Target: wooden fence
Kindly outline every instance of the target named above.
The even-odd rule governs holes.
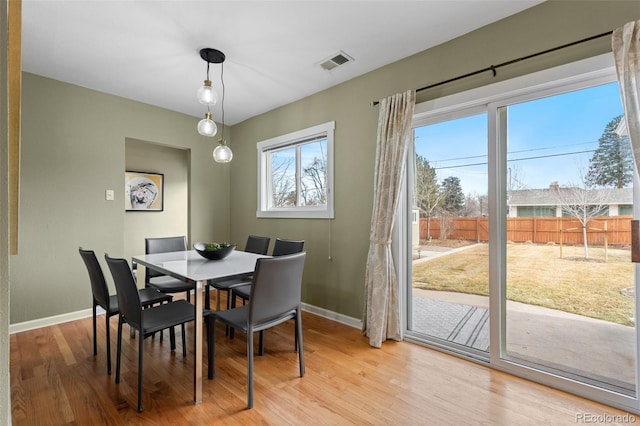
[[[583,244],[583,236],[581,224],[577,219],[570,217],[520,217],[516,218],[507,218],[507,240],[514,242],[528,242],[544,244],[546,243]],[[430,230],[431,238],[441,239],[441,230],[445,228],[444,238],[458,240],[471,240],[485,243],[489,238],[489,228],[488,217],[454,217],[448,219],[443,228],[439,218],[430,218]],[[631,245],[631,224],[632,216],[603,216],[590,219],[588,224],[587,237],[588,244],[603,245],[606,239],[607,245],[626,246]],[[420,218],[420,239],[425,241],[428,237],[427,232],[427,218]]]

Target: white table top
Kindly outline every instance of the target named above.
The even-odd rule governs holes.
[[[257,259],[269,257],[269,256],[234,250],[229,256],[220,260],[209,260],[201,256],[194,250],[186,251],[139,255],[133,257],[133,261],[137,263],[178,279],[186,279],[193,282],[226,279],[253,273]]]

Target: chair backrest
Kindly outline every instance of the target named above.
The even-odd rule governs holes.
[[[247,239],[244,251],[252,253],[266,255],[268,251],[268,249],[270,242],[270,237],[266,237],[250,235]]]
[[[80,247],[79,252],[84,262],[89,274],[93,297],[96,303],[108,312],[109,310],[109,292],[102,269],[93,250],[85,250]]]
[[[145,254],[150,254],[183,251],[187,250],[187,241],[186,236],[178,236],[174,237],[145,238]],[[148,283],[150,278],[164,275],[163,274],[145,267],[145,283]]]
[[[304,244],[304,240],[286,240],[277,238],[275,242],[272,255],[275,256],[280,256],[292,254],[299,253],[303,251]]]
[[[299,308],[301,301],[301,287],[306,253],[302,252],[296,254],[267,258],[258,259],[255,267],[251,289],[249,309],[249,324],[257,324],[275,318],[286,312]]]
[[[131,270],[127,261],[121,258],[112,258],[105,254],[105,259],[111,272],[116,289],[117,296],[120,314],[133,326],[141,329],[142,308],[140,300],[140,296]]]

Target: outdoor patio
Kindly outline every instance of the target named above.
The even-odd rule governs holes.
[[[634,337],[634,328],[565,312],[517,302],[507,301],[507,354],[521,360],[563,371],[580,377],[587,382],[600,385],[607,382],[622,391],[633,391],[635,382],[634,369],[635,362]],[[413,288],[412,329],[421,333],[483,351],[489,351],[489,297],[443,291],[433,291]],[[451,253],[451,250],[423,251],[417,262],[422,262]]]

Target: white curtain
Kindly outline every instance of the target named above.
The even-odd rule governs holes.
[[[371,346],[379,348],[386,339],[401,340],[400,302],[398,296],[399,291],[396,271],[391,252],[391,235],[395,213],[399,202],[399,196],[405,169],[407,148],[411,135],[411,126],[415,102],[415,91],[408,91],[380,100],[379,111],[374,186],[374,200],[370,236],[370,241],[365,280],[365,302],[363,320],[363,331],[369,338]]]
[[[636,171],[640,165],[640,20],[637,21],[630,22],[619,28],[614,31],[612,37],[612,45],[616,66],[622,101],[625,113],[628,134],[632,147]]]

